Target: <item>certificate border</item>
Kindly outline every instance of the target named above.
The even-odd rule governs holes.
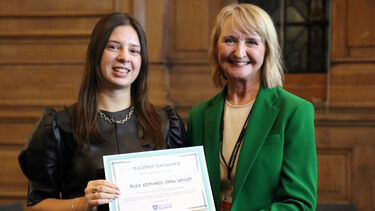
[[[207,198],[207,208],[204,208],[205,211],[215,211],[215,207],[211,190],[211,188],[208,174],[206,164],[204,153],[203,146],[194,146],[192,147],[186,147],[182,148],[168,149],[149,151],[129,153],[123,154],[111,155],[103,156],[103,160],[106,179],[111,182],[115,181],[114,180],[114,176],[112,172],[111,164],[116,161],[120,162],[127,162],[123,160],[138,158],[155,156],[176,154],[183,153],[190,153],[194,154],[198,156],[198,160],[197,167],[200,167],[200,171],[202,175],[204,190],[205,194]],[[110,202],[109,205],[111,209],[109,210],[116,210],[116,202],[119,200],[117,199]]]

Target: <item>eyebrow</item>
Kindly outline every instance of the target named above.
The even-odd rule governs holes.
[[[262,40],[263,39],[259,36],[250,36],[246,39]]]
[[[236,38],[236,36],[230,35],[224,35],[221,37],[225,39],[226,38]]]
[[[120,42],[116,40],[108,40],[108,43],[111,42],[121,45],[122,45],[121,42]],[[137,44],[130,44],[132,48],[133,47],[137,47],[141,48],[141,46]]]
[[[111,42],[119,44],[121,44],[121,43],[115,40],[108,40],[108,43]]]
[[[257,33],[249,33],[249,37],[256,38],[258,38],[262,39],[262,37]]]

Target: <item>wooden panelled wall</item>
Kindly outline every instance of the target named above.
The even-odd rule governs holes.
[[[318,153],[318,201],[323,202],[353,203],[358,210],[375,210],[375,88],[375,26],[373,22],[375,15],[375,0],[332,0],[332,24],[331,47],[331,66],[327,81],[327,106],[319,109],[316,115],[316,137]]]
[[[149,94],[152,102],[159,108],[168,104],[174,105],[185,121],[192,106],[214,95],[218,90],[212,87],[209,81],[210,72],[207,57],[207,51],[210,31],[216,15],[222,6],[231,1],[217,0],[71,0],[60,1],[44,0],[20,0],[14,1],[0,0],[0,199],[0,205],[25,200],[27,182],[18,166],[17,156],[32,131],[37,120],[46,106],[52,106],[58,109],[75,102],[81,78],[87,44],[92,27],[103,14],[118,11],[132,13],[145,27],[148,41],[150,61],[150,82]],[[314,103],[316,110],[316,140],[318,156],[318,203],[335,203],[354,204],[358,210],[375,210],[375,46],[375,26],[373,22],[375,15],[375,0],[332,0],[331,68],[328,74],[287,74],[285,88],[290,91]]]

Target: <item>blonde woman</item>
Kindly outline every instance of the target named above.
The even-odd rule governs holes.
[[[279,211],[304,210],[315,210],[316,202],[317,168],[314,128],[314,109],[312,104],[282,89],[283,81],[283,65],[276,32],[272,21],[268,14],[259,7],[249,4],[235,4],[224,7],[217,17],[211,38],[210,49],[210,61],[212,68],[212,82],[218,87],[223,87],[222,91],[214,97],[194,107],[189,114],[188,125],[188,140],[194,145],[203,145],[205,153],[212,189],[217,210],[227,211],[232,210],[238,211],[265,210]]]

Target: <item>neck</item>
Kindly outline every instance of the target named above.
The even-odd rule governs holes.
[[[124,90],[110,90],[104,89],[100,90],[97,94],[98,106],[99,109],[107,111],[112,112],[120,111],[130,107],[131,105],[131,101],[130,86],[128,89]]]
[[[258,93],[260,88],[260,80],[253,82],[246,81],[246,82],[237,81],[233,82],[228,81],[227,86],[227,94],[226,99],[230,104],[235,105],[244,105],[256,99]]]

